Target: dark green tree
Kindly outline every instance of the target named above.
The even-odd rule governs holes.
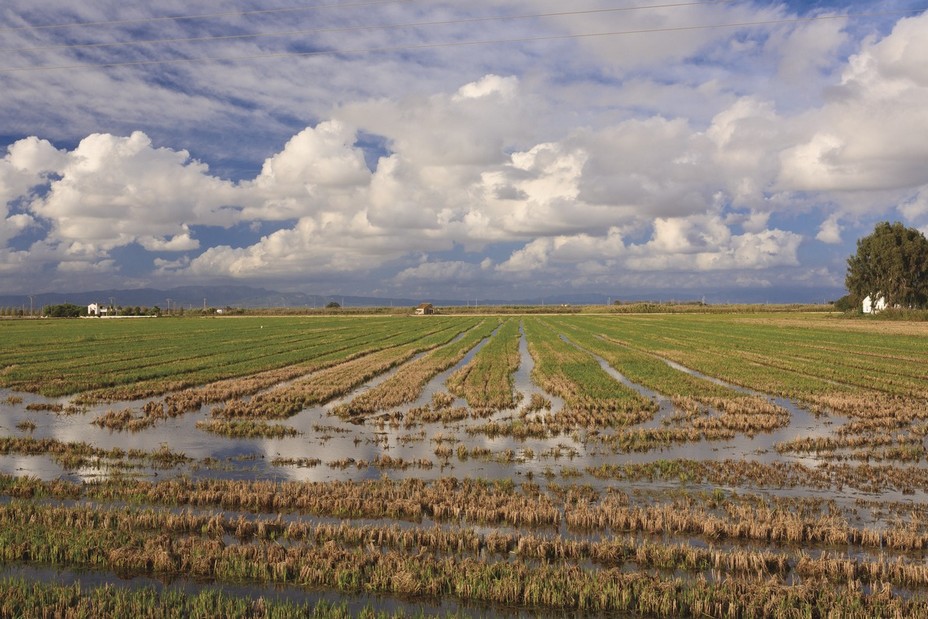
[[[82,314],[86,312],[86,308],[72,304],[66,303],[65,304],[51,305],[44,307],[43,314],[50,317],[73,318],[81,316]]]
[[[856,253],[847,259],[848,269],[845,284],[848,290],[858,301],[869,295],[875,300],[880,296],[885,297],[888,306],[925,307],[928,302],[928,240],[919,230],[906,227],[900,223],[880,222],[871,234],[858,240]]]

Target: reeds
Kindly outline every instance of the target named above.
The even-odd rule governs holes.
[[[226,420],[212,419],[198,421],[195,427],[209,432],[233,438],[284,438],[298,436],[302,433],[291,427],[280,424],[276,424],[250,419],[238,419]]]
[[[84,412],[84,409],[75,404],[69,404],[41,402],[33,402],[26,405],[26,410],[37,412],[53,412],[58,414],[69,415],[80,414]]]
[[[158,468],[172,468],[192,461],[187,456],[172,451],[163,443],[158,450],[146,451],[136,449],[124,450],[119,448],[107,449],[98,448],[83,442],[64,442],[49,438],[38,439],[29,437],[0,437],[0,454],[48,455],[68,469],[76,469],[85,466],[108,467],[131,467],[143,464]]]
[[[475,356],[471,362],[451,375],[447,382],[450,391],[456,395],[465,398],[470,408],[480,412],[484,416],[498,410],[513,408],[521,398],[521,394],[514,392],[512,375],[518,369],[520,362],[519,344],[520,340],[519,321],[510,318],[502,324],[492,338]]]
[[[89,586],[34,582],[23,579],[7,578],[0,581],[0,615],[7,617],[20,617],[28,619],[42,617],[222,617],[232,619],[301,619],[307,617],[318,619],[347,619],[352,616],[368,619],[401,619],[406,616],[427,617],[421,613],[408,614],[401,610],[390,612],[376,609],[369,604],[352,613],[347,603],[336,604],[326,601],[299,603],[269,600],[262,597],[240,597],[215,589],[204,589],[195,593],[188,593],[176,589],[128,588],[113,584]]]
[[[0,506],[0,555],[6,561],[26,560],[139,574],[166,575],[179,574],[234,582],[249,581],[323,587],[349,592],[363,591],[450,597],[538,609],[570,609],[601,612],[628,611],[667,614],[691,613],[712,614],[717,605],[739,615],[780,616],[787,609],[823,607],[853,610],[874,614],[928,611],[925,600],[893,595],[891,583],[924,584],[927,576],[924,566],[897,561],[853,562],[798,557],[795,564],[780,553],[732,551],[617,539],[589,541],[499,533],[476,534],[470,530],[414,529],[287,522],[280,518],[252,521],[215,514],[165,513],[30,506]],[[710,587],[703,573],[723,570],[727,578]],[[794,571],[803,577],[801,583],[783,583]],[[598,567],[579,568],[579,561],[590,561]],[[650,573],[651,569],[670,571],[671,575]],[[637,567],[633,572],[620,569],[627,564]],[[863,594],[864,582],[874,593]]]
[[[460,337],[400,367],[395,374],[385,381],[355,397],[350,401],[335,408],[334,413],[343,418],[350,419],[366,416],[378,411],[387,410],[413,401],[418,398],[428,381],[441,372],[453,366],[464,358],[466,354],[491,334],[497,327],[497,322],[486,319]]]
[[[37,425],[30,420],[24,420],[16,424],[16,428],[24,432],[32,432],[36,429]]]

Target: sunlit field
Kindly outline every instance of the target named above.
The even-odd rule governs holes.
[[[806,313],[699,314],[252,317],[0,321],[0,615],[34,614],[37,609],[81,609],[88,615],[169,612],[181,614],[260,616],[431,615],[523,616],[638,612],[647,616],[928,616],[928,323],[885,322]]]

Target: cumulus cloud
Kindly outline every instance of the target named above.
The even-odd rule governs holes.
[[[751,270],[798,265],[797,252],[802,236],[790,232],[774,229],[754,233],[734,234],[722,220],[709,216],[682,218],[659,218],[655,220],[651,239],[642,243],[624,243],[621,232],[613,228],[604,238],[588,235],[564,236],[534,240],[512,254],[509,259],[497,267],[500,272],[519,273],[543,270],[553,265],[582,265],[584,270],[593,272],[602,270],[657,271],[668,270],[693,272],[727,270]]]
[[[897,190],[923,185],[928,181],[928,170],[922,163],[928,156],[928,143],[920,137],[928,124],[928,73],[925,68],[928,58],[928,49],[923,34],[928,25],[928,14],[902,19],[887,37],[865,41],[859,52],[850,58],[841,78],[841,84],[833,90],[832,97],[824,106],[807,114],[797,122],[809,129],[809,136],[782,152],[779,186],[792,190],[809,191]]]
[[[67,156],[57,170],[58,178],[51,181],[46,194],[32,201],[29,208],[39,216],[54,223],[50,238],[77,248],[106,251],[138,241],[153,246],[155,237],[179,237],[178,243],[192,244],[186,224],[228,225],[234,219],[221,208],[235,197],[233,185],[209,175],[207,165],[190,159],[188,152],[154,147],[148,137],[139,131],[127,137],[99,134],[88,136]]]
[[[907,218],[912,221],[919,221],[928,215],[928,185],[919,189],[915,194],[904,201],[899,205],[898,210]]]
[[[636,249],[635,256],[627,260],[628,267],[637,270],[660,270],[664,269],[705,271],[766,268],[798,265],[797,251],[802,237],[791,232],[776,229],[738,235],[733,235],[729,229],[717,221],[672,220],[656,220],[654,237],[648,243]]]
[[[489,74],[458,88],[455,93],[444,93],[421,97],[403,97],[346,104],[337,111],[338,116],[348,122],[387,139],[391,149],[425,172],[432,167],[481,166],[497,164],[507,148],[521,146],[534,132],[534,125],[537,120],[534,98],[523,93],[518,77]]]
[[[486,271],[491,265],[491,261],[486,262],[482,265],[463,261],[437,261],[433,262],[424,262],[418,265],[400,271],[394,278],[397,283],[415,282],[430,283],[428,282],[458,283],[475,281],[484,277]]]
[[[823,243],[834,244],[840,243],[842,239],[841,237],[842,227],[839,223],[837,214],[832,214],[822,223],[815,238]]]
[[[371,175],[366,165],[363,151],[355,146],[357,137],[354,128],[333,119],[305,129],[289,140],[282,151],[265,160],[260,174],[253,182],[256,205],[243,211],[243,217],[268,220],[293,218],[330,208],[334,195],[351,198],[353,189],[369,185]]]
[[[846,18],[791,24],[788,6],[720,3],[673,9],[624,11],[623,29],[658,29],[740,21],[785,20],[770,28],[689,30],[644,37],[624,36],[565,40],[503,57],[487,52],[452,71],[451,53],[417,61],[423,80],[408,79],[406,58],[391,55],[375,60],[398,70],[382,75],[333,56],[330,67],[313,59],[325,79],[297,81],[298,72],[273,73],[267,87],[277,94],[300,89],[302,99],[273,102],[261,94],[259,116],[278,119],[315,118],[285,132],[273,121],[275,144],[253,158],[251,171],[229,181],[182,147],[198,140],[185,134],[174,143],[142,131],[75,136],[68,151],[35,136],[14,142],[0,162],[0,248],[3,262],[24,271],[113,275],[121,267],[112,257],[127,245],[148,252],[152,277],[299,282],[325,277],[359,281],[374,270],[398,286],[418,286],[430,280],[465,283],[552,282],[597,286],[613,281],[648,281],[648,272],[688,274],[695,280],[728,270],[727,280],[748,285],[780,285],[783,272],[792,268],[829,283],[837,275],[821,265],[799,265],[799,248],[804,238],[837,256],[849,241],[846,228],[893,211],[918,224],[926,217],[928,102],[928,14],[899,20],[889,32],[854,41]],[[539,32],[588,33],[603,25],[604,14],[532,21]],[[199,67],[188,67],[170,77],[199,76],[219,92],[230,92]],[[229,240],[205,240],[231,226],[246,233]],[[241,84],[257,86],[260,72],[244,66]],[[247,131],[224,137],[226,151],[236,151]],[[205,97],[218,111],[233,103]],[[358,74],[371,80],[347,87]],[[200,107],[190,117],[205,118]]]
[[[170,238],[158,238],[150,236],[145,236],[138,239],[139,243],[148,251],[168,251],[172,252],[193,250],[198,249],[200,245],[198,240],[192,238],[185,225],[185,232],[174,236]]]
[[[32,136],[15,142],[8,147],[6,156],[0,160],[0,248],[5,247],[8,241],[35,224],[35,220],[30,214],[21,212],[11,215],[10,204],[14,201],[27,201],[32,196],[34,188],[44,183],[48,175],[54,172],[62,165],[65,155],[53,147],[50,142]]]

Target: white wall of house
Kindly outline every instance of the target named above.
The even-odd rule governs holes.
[[[109,308],[100,305],[96,303],[88,304],[87,311],[88,316],[95,316],[108,315],[109,311]]]
[[[887,303],[885,297],[881,295],[878,296],[875,301],[868,295],[863,299],[862,306],[862,312],[865,314],[877,313],[887,308]]]

